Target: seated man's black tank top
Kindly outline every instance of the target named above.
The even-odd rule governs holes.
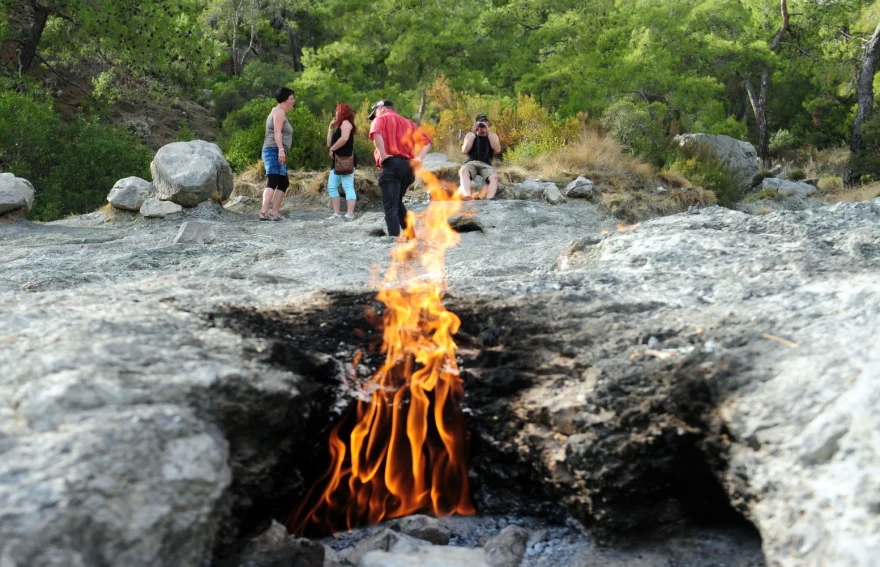
[[[494,151],[489,140],[489,136],[475,136],[475,139],[469,152],[468,153],[469,161],[479,161],[491,165],[491,162],[494,156]]]

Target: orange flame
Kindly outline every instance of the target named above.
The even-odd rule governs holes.
[[[391,251],[392,260],[377,297],[385,305],[383,339],[384,362],[360,394],[352,420],[342,420],[330,433],[330,468],[315,484],[287,523],[292,532],[303,534],[353,527],[420,512],[442,516],[474,513],[469,488],[465,422],[457,403],[465,394],[455,358],[456,345],[452,338],[461,324],[458,316],[446,310],[441,301],[446,289],[445,252],[461,238],[446,221],[461,208],[456,192],[443,187],[433,174],[420,168],[415,174],[426,183],[432,197],[429,207],[417,216],[409,212],[405,242],[399,242]]]
[[[618,224],[616,228],[617,228],[617,230],[622,232],[625,231],[631,231],[636,229],[640,226],[641,222],[630,225],[626,225],[622,223]]]

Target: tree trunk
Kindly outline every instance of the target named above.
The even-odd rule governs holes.
[[[302,58],[302,48],[300,36],[298,31],[292,23],[289,21],[287,26],[291,53],[294,71],[300,72],[304,70],[301,58]]]
[[[11,9],[9,15],[10,19],[11,37],[5,42],[0,50],[0,60],[5,64],[13,64],[19,76],[29,72],[33,64],[37,51],[48,17],[52,12],[51,7],[43,6],[33,0],[29,1],[22,0],[17,2],[15,8]]]
[[[873,82],[880,58],[880,25],[879,23],[873,35],[863,50],[862,65],[859,71],[857,88],[858,104],[857,114],[853,126],[850,148],[853,155],[862,149],[864,141],[861,131],[861,125],[872,113],[874,102]],[[860,175],[854,174],[848,166],[844,175],[844,184],[849,185],[858,183]]]
[[[768,96],[769,84],[769,69],[765,67],[762,72],[760,86],[760,90],[757,94],[750,78],[746,78],[745,85],[750,103],[752,107],[755,119],[758,141],[758,154],[761,160],[763,168],[766,170],[772,166],[770,159],[768,133],[768,123],[766,115],[766,105]]]
[[[760,91],[756,93],[750,78],[746,78],[745,84],[754,114],[758,139],[758,154],[765,169],[769,169],[771,165],[769,146],[769,127],[766,112],[767,101],[769,96],[769,82],[770,70],[766,63],[763,67],[760,82]],[[780,13],[782,21],[779,30],[770,42],[769,50],[774,53],[779,46],[783,37],[789,28],[790,16],[787,5],[787,0],[780,0]]]
[[[421,93],[421,97],[418,112],[416,118],[416,122],[419,123],[422,121],[424,114],[426,106],[426,89],[422,89]]]

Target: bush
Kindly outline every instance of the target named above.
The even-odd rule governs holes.
[[[269,113],[275,105],[275,101],[271,99],[256,99],[246,104],[242,109],[231,112],[221,127],[220,144],[230,165],[235,172],[240,172],[261,158],[261,150],[265,134],[265,123]],[[302,107],[297,107],[287,115],[293,129],[293,143],[287,161],[289,168],[311,170],[322,169],[330,165],[326,147],[325,126],[321,120]]]
[[[771,172],[766,170],[761,171],[755,175],[749,185],[753,188],[758,186],[762,184],[763,180],[769,178],[773,178],[774,174]]]
[[[684,146],[677,151],[677,156],[669,167],[683,176],[696,186],[711,190],[715,195],[722,206],[731,207],[741,196],[736,182],[732,175],[726,170],[723,164],[711,150],[704,146]]]
[[[654,120],[647,108],[643,105],[634,103],[625,99],[621,99],[612,104],[602,115],[602,125],[609,130],[612,136],[627,148],[633,154],[655,165],[662,165],[667,160],[666,141],[666,132],[663,125]]]
[[[769,149],[772,155],[776,155],[785,150],[790,149],[798,145],[796,138],[789,130],[781,129],[775,132],[770,136],[769,143]]]
[[[222,79],[217,81],[212,88],[214,114],[220,120],[224,120],[229,113],[242,107],[254,99],[266,97],[271,98],[281,86],[292,86],[297,75],[290,67],[267,63],[257,60],[253,60],[247,63],[241,75],[232,77],[221,75]]]
[[[842,177],[838,176],[829,176],[827,177],[823,177],[819,180],[818,185],[818,190],[825,192],[833,192],[841,190],[844,186]]]
[[[152,152],[133,137],[119,128],[104,126],[95,121],[81,120],[65,126],[53,110],[49,100],[31,98],[15,93],[0,93],[0,169],[27,179],[34,185],[36,192],[34,208],[29,215],[33,220],[50,221],[69,215],[86,213],[106,203],[106,196],[118,179],[134,175],[148,178]]]
[[[791,170],[787,178],[792,181],[800,181],[806,179],[806,173],[801,170]]]
[[[865,178],[871,180],[880,178],[880,111],[875,109],[871,116],[861,124],[860,128],[863,138],[863,148],[859,151],[852,154],[849,159],[849,166],[854,176],[858,178]]]

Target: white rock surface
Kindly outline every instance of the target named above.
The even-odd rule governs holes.
[[[153,190],[150,182],[138,177],[129,177],[118,180],[113,187],[107,197],[108,202],[116,209],[128,211],[138,212],[146,199],[152,196]]]
[[[775,178],[765,178],[762,182],[761,189],[766,190],[775,190],[787,196],[806,197],[815,193],[818,189],[813,185],[805,183]]]
[[[142,216],[149,218],[163,218],[169,215],[180,212],[184,209],[180,204],[162,200],[152,197],[145,200],[139,211]]]
[[[675,142],[682,146],[704,146],[710,149],[726,167],[738,183],[741,190],[749,189],[753,179],[760,171],[760,166],[755,148],[750,142],[741,141],[726,135],[714,135],[699,133],[693,134],[683,134],[675,136]]]
[[[434,546],[405,552],[393,551],[372,551],[366,554],[357,565],[362,567],[491,567],[485,560],[485,555],[482,549],[476,549],[442,546]]]
[[[188,221],[183,223],[180,228],[177,235],[174,240],[174,244],[188,244],[201,245],[216,241],[216,234],[214,230],[211,226],[195,221]]]
[[[26,179],[14,176],[12,173],[0,173],[0,215],[11,213],[15,213],[26,215],[33,207],[35,192],[33,185]]]
[[[448,154],[437,152],[433,152],[426,155],[422,165],[427,169],[433,172],[443,169],[456,168],[460,167],[463,163],[450,160],[447,155]]]
[[[233,191],[233,179],[232,172],[219,147],[215,144],[201,140],[188,142],[175,142],[162,147],[155,156],[151,165],[151,170],[154,186],[159,199],[174,202],[190,208],[215,196],[220,200],[226,200]]]

